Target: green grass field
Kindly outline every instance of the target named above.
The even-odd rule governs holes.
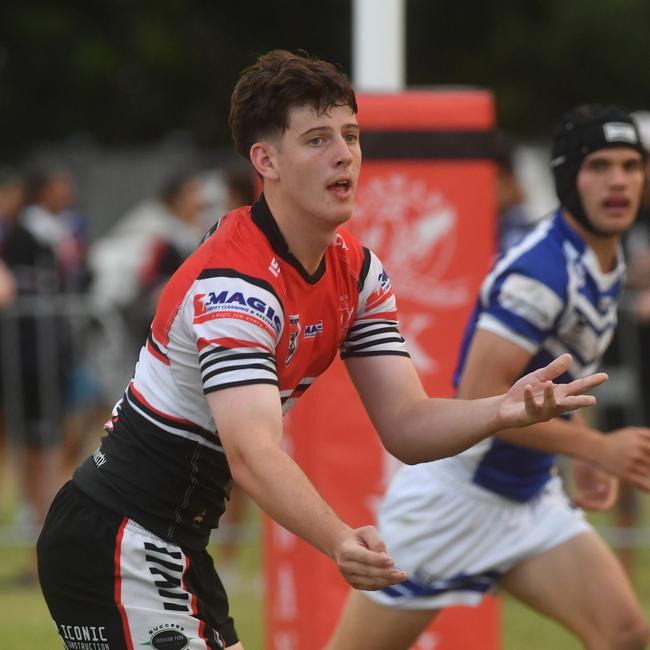
[[[0,547],[0,649],[5,650],[60,650],[61,646],[39,591],[36,587],[7,588],[5,582],[7,577],[29,564],[32,551],[23,547]],[[243,545],[238,562],[239,578],[229,590],[231,597],[233,614],[237,622],[238,630],[247,650],[263,650],[261,615],[261,579],[259,575],[259,543],[253,539]],[[504,650],[579,650],[580,645],[553,622],[543,618],[509,598],[505,598],[503,610],[504,616]],[[641,549],[638,555],[638,569],[635,579],[639,596],[646,612],[650,617],[650,549]]]
[[[61,645],[38,587],[32,586],[15,587],[7,584],[9,578],[29,566],[33,557],[33,550],[27,547],[9,543],[5,540],[0,546],[0,650],[61,650]],[[232,613],[246,650],[264,650],[262,623],[262,579],[260,575],[260,524],[256,511],[251,508],[244,542],[241,546],[238,558],[238,579],[228,585],[228,578],[224,577],[231,601]],[[503,600],[503,650],[579,650],[581,645],[557,625],[506,596]],[[650,619],[650,546],[637,550],[634,581],[639,598],[646,613]],[[0,469],[8,470],[0,473],[0,533],[11,525],[14,515],[15,490],[9,466],[0,464]],[[641,526],[650,526],[650,503],[642,497],[643,509]],[[608,516],[600,515],[594,521],[597,527],[608,526]],[[218,559],[218,549],[214,546],[215,555]]]

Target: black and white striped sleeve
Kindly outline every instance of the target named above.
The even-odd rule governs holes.
[[[389,277],[379,259],[369,249],[364,249],[365,258],[362,275],[359,281],[359,302],[357,312],[341,348],[341,358],[382,355],[392,355],[409,356],[405,341],[399,331],[396,302]]]
[[[262,280],[240,274],[228,269],[215,269],[204,272],[195,284],[192,298],[193,302],[192,327],[199,355],[199,363],[204,393],[235,386],[254,384],[278,384],[275,350],[283,328],[283,311],[281,303],[272,286]]]

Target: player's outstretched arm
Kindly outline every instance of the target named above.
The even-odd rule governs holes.
[[[571,364],[571,355],[564,354],[554,360],[546,366],[522,377],[502,396],[497,416],[498,429],[521,427],[540,422],[544,422],[570,411],[596,404],[595,396],[584,394],[608,380],[606,373],[597,373],[566,383],[555,384],[553,381],[568,370]]]
[[[565,412],[595,403],[595,398],[584,393],[606,380],[607,376],[603,372],[568,384],[556,384],[551,381],[567,370],[571,360],[569,354],[559,358],[544,368],[524,377],[503,394],[477,399],[459,399],[427,398],[411,360],[405,357],[387,356],[352,357],[345,360],[348,371],[387,450],[404,462],[411,464],[428,461],[457,454],[496,432],[509,427],[521,427],[551,419]]]
[[[319,494],[303,472],[281,447],[282,417],[279,394],[275,387],[263,384],[230,388],[208,394],[208,400],[229,464],[233,478],[258,504],[270,516],[281,525],[296,534],[333,559],[347,582],[355,588],[373,590],[403,581],[406,577],[405,573],[395,568],[376,529],[370,526],[353,530],[341,520]]]

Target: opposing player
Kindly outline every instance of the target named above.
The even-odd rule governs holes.
[[[55,500],[38,543],[40,580],[45,598],[64,642],[77,632],[98,637],[113,650],[138,647],[241,648],[228,608],[226,595],[205,549],[211,529],[217,526],[233,479],[274,519],[331,557],[352,587],[375,590],[404,580],[373,527],[353,529],[340,520],[281,446],[282,415],[328,366],[339,349],[386,447],[407,462],[423,461],[459,452],[499,429],[530,424],[595,401],[582,393],[606,379],[602,373],[565,385],[550,381],[567,370],[571,357],[565,355],[520,381],[499,396],[467,402],[426,398],[400,334],[391,283],[378,258],[340,227],[351,216],[361,160],[355,96],[346,78],[327,62],[273,50],[244,72],[232,95],[231,124],[235,143],[262,179],[264,193],[253,206],[231,211],[200,248],[183,264],[166,286],[133,379],[116,409],[101,447],[80,467]]]
[[[456,604],[476,605],[497,584],[530,606],[567,627],[591,650],[638,650],[645,647],[649,630],[629,583],[614,556],[566,496],[554,471],[554,453],[567,454],[576,459],[577,501],[586,508],[607,509],[616,499],[617,476],[649,491],[650,429],[627,428],[604,435],[588,427],[578,413],[569,419],[555,419],[524,430],[514,428],[496,434],[454,458],[401,469],[391,485],[379,512],[379,528],[390,554],[409,577],[404,582],[370,594],[352,593],[328,650],[406,650],[439,609]],[[571,351],[574,361],[559,381],[569,381],[595,371],[613,333],[624,270],[618,241],[637,216],[644,181],[643,168],[646,154],[630,116],[618,108],[587,105],[565,114],[554,139],[552,164],[560,206],[555,215],[498,260],[484,282],[463,342],[457,374],[459,398],[477,398],[500,392],[519,376],[542,366],[555,355]]]

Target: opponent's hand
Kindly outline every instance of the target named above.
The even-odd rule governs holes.
[[[375,590],[401,582],[407,578],[406,572],[394,568],[394,562],[387,554],[385,545],[376,528],[369,526],[352,530],[341,540],[335,558],[339,570],[346,581],[355,589],[370,590]]]
[[[607,472],[627,481],[645,491],[650,493],[650,481],[648,477],[650,473],[650,429],[642,427],[626,427],[602,436],[600,444],[596,450],[593,459],[599,466]]]
[[[547,365],[519,379],[503,397],[498,416],[502,429],[525,426],[549,420],[562,414],[582,407],[595,405],[596,401],[595,397],[583,394],[608,380],[606,373],[598,373],[566,383],[554,384],[552,380],[566,372],[571,365],[571,355],[565,353]]]
[[[619,482],[617,478],[588,462],[580,459],[573,459],[573,475],[576,493],[573,499],[574,503],[582,508],[594,511],[605,511],[611,509],[618,497]]]

